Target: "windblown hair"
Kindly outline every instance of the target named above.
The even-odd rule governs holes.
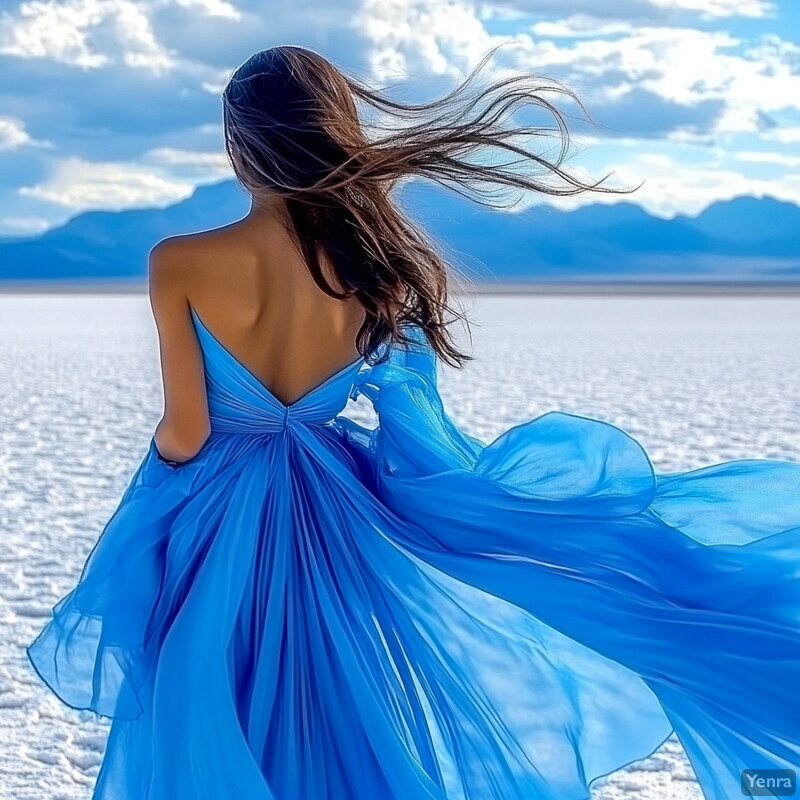
[[[487,189],[512,189],[570,196],[586,191],[622,193],[628,191],[601,187],[608,176],[588,185],[560,168],[569,148],[569,132],[562,112],[542,96],[548,90],[570,95],[590,120],[590,115],[571,89],[528,73],[496,80],[481,88],[475,82],[491,55],[491,51],[456,89],[433,102],[414,104],[395,101],[340,71],[318,53],[291,45],[260,50],[235,70],[222,95],[226,152],[239,182],[254,201],[283,197],[294,229],[290,230],[318,287],[333,297],[356,296],[367,313],[356,343],[364,356],[374,354],[382,343],[405,343],[404,322],[418,325],[439,358],[455,367],[472,357],[458,349],[448,328],[452,322],[465,316],[450,305],[448,265],[425,234],[398,208],[391,191],[405,178],[425,177],[486,205],[496,205]],[[543,107],[554,116],[561,134],[560,154],[555,163],[532,151],[525,139],[552,133],[551,129],[515,124],[513,116],[526,107]],[[548,186],[525,172],[535,164],[564,180],[565,187]],[[338,291],[326,281],[319,261],[322,252],[331,266],[342,291]],[[359,117],[357,101],[378,114],[378,122],[369,125]]]

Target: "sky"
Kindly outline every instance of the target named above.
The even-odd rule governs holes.
[[[196,186],[234,177],[223,150],[220,93],[234,69],[257,50],[283,43],[312,47],[341,68],[401,99],[430,99],[454,86],[493,48],[502,44],[489,68],[498,74],[524,70],[551,78],[576,93],[597,124],[591,125],[570,98],[553,93],[546,96],[567,116],[573,143],[565,168],[584,179],[598,179],[610,172],[609,187],[643,186],[631,195],[584,194],[570,199],[536,195],[527,200],[569,209],[585,203],[631,201],[660,217],[699,213],[711,203],[742,195],[769,196],[800,204],[800,1],[791,0],[301,0],[0,0],[0,236],[35,235],[84,211],[168,206],[189,196]],[[554,138],[546,155],[556,155],[558,140]],[[554,126],[551,116],[536,121]]]

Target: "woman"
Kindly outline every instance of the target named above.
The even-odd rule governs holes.
[[[317,53],[291,46],[259,52],[236,70],[223,94],[226,146],[237,177],[254,199],[250,215],[222,229],[163,241],[150,254],[151,299],[161,341],[165,410],[149,448],[75,585],[27,652],[38,673],[64,702],[114,719],[94,794],[95,800],[487,800],[588,798],[591,781],[653,752],[675,730],[709,800],[728,800],[741,794],[742,771],[800,767],[800,696],[792,686],[800,671],[800,464],[774,460],[734,460],[690,472],[656,475],[642,446],[620,429],[599,420],[553,412],[511,428],[488,445],[460,431],[444,410],[435,384],[438,359],[457,366],[466,361],[447,328],[460,315],[449,306],[445,267],[434,249],[394,205],[391,190],[402,177],[418,175],[460,188],[504,187],[557,192],[524,175],[524,167],[541,163],[570,184],[561,194],[603,189],[573,179],[554,165],[524,147],[523,138],[537,129],[504,125],[514,111],[530,104],[552,109],[525,75],[472,92],[472,78],[439,102],[418,106],[397,104],[345,77]],[[379,422],[369,430],[339,412],[359,394],[373,402]],[[354,101],[382,114],[384,135],[368,140]],[[505,164],[481,157],[485,151],[513,161]]]

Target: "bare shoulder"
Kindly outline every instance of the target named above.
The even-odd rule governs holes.
[[[202,279],[203,267],[208,260],[209,254],[217,251],[225,238],[224,229],[216,229],[208,231],[168,236],[155,244],[150,250],[148,260],[148,276],[151,287],[184,285],[188,288],[189,277],[194,282]]]
[[[171,235],[156,243],[149,252],[148,265],[151,278],[158,277],[174,276],[200,252],[202,247],[198,234]]]
[[[198,275],[197,264],[202,251],[201,241],[196,234],[169,236],[159,241],[151,248],[148,258],[148,287],[150,298],[157,315],[160,310],[165,317],[175,313],[188,302],[188,292],[190,288],[190,277],[195,281]]]
[[[166,269],[179,269],[181,264],[187,263],[201,265],[209,260],[209,256],[217,255],[221,252],[244,250],[248,244],[246,237],[241,236],[237,223],[232,223],[222,227],[186,234],[171,235],[157,242],[150,250],[149,258],[150,264],[165,265]]]

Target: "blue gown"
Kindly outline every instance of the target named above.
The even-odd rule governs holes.
[[[70,592],[60,600],[27,653],[38,674],[63,702],[113,719],[93,800],[585,800],[592,781],[654,752],[674,730],[685,750],[707,800],[740,798],[743,768],[800,768],[800,463],[762,459],[730,461],[683,473],[657,474],[641,445],[618,427],[599,420],[553,411],[511,428],[487,444],[463,432],[447,414],[437,390],[435,356],[416,328],[413,345],[391,347],[388,362],[357,360],[290,405],[284,405],[223,346],[192,310],[204,360],[212,433],[196,457],[177,466],[161,459],[153,440]],[[359,393],[372,401],[379,423],[367,429],[340,413]]]

